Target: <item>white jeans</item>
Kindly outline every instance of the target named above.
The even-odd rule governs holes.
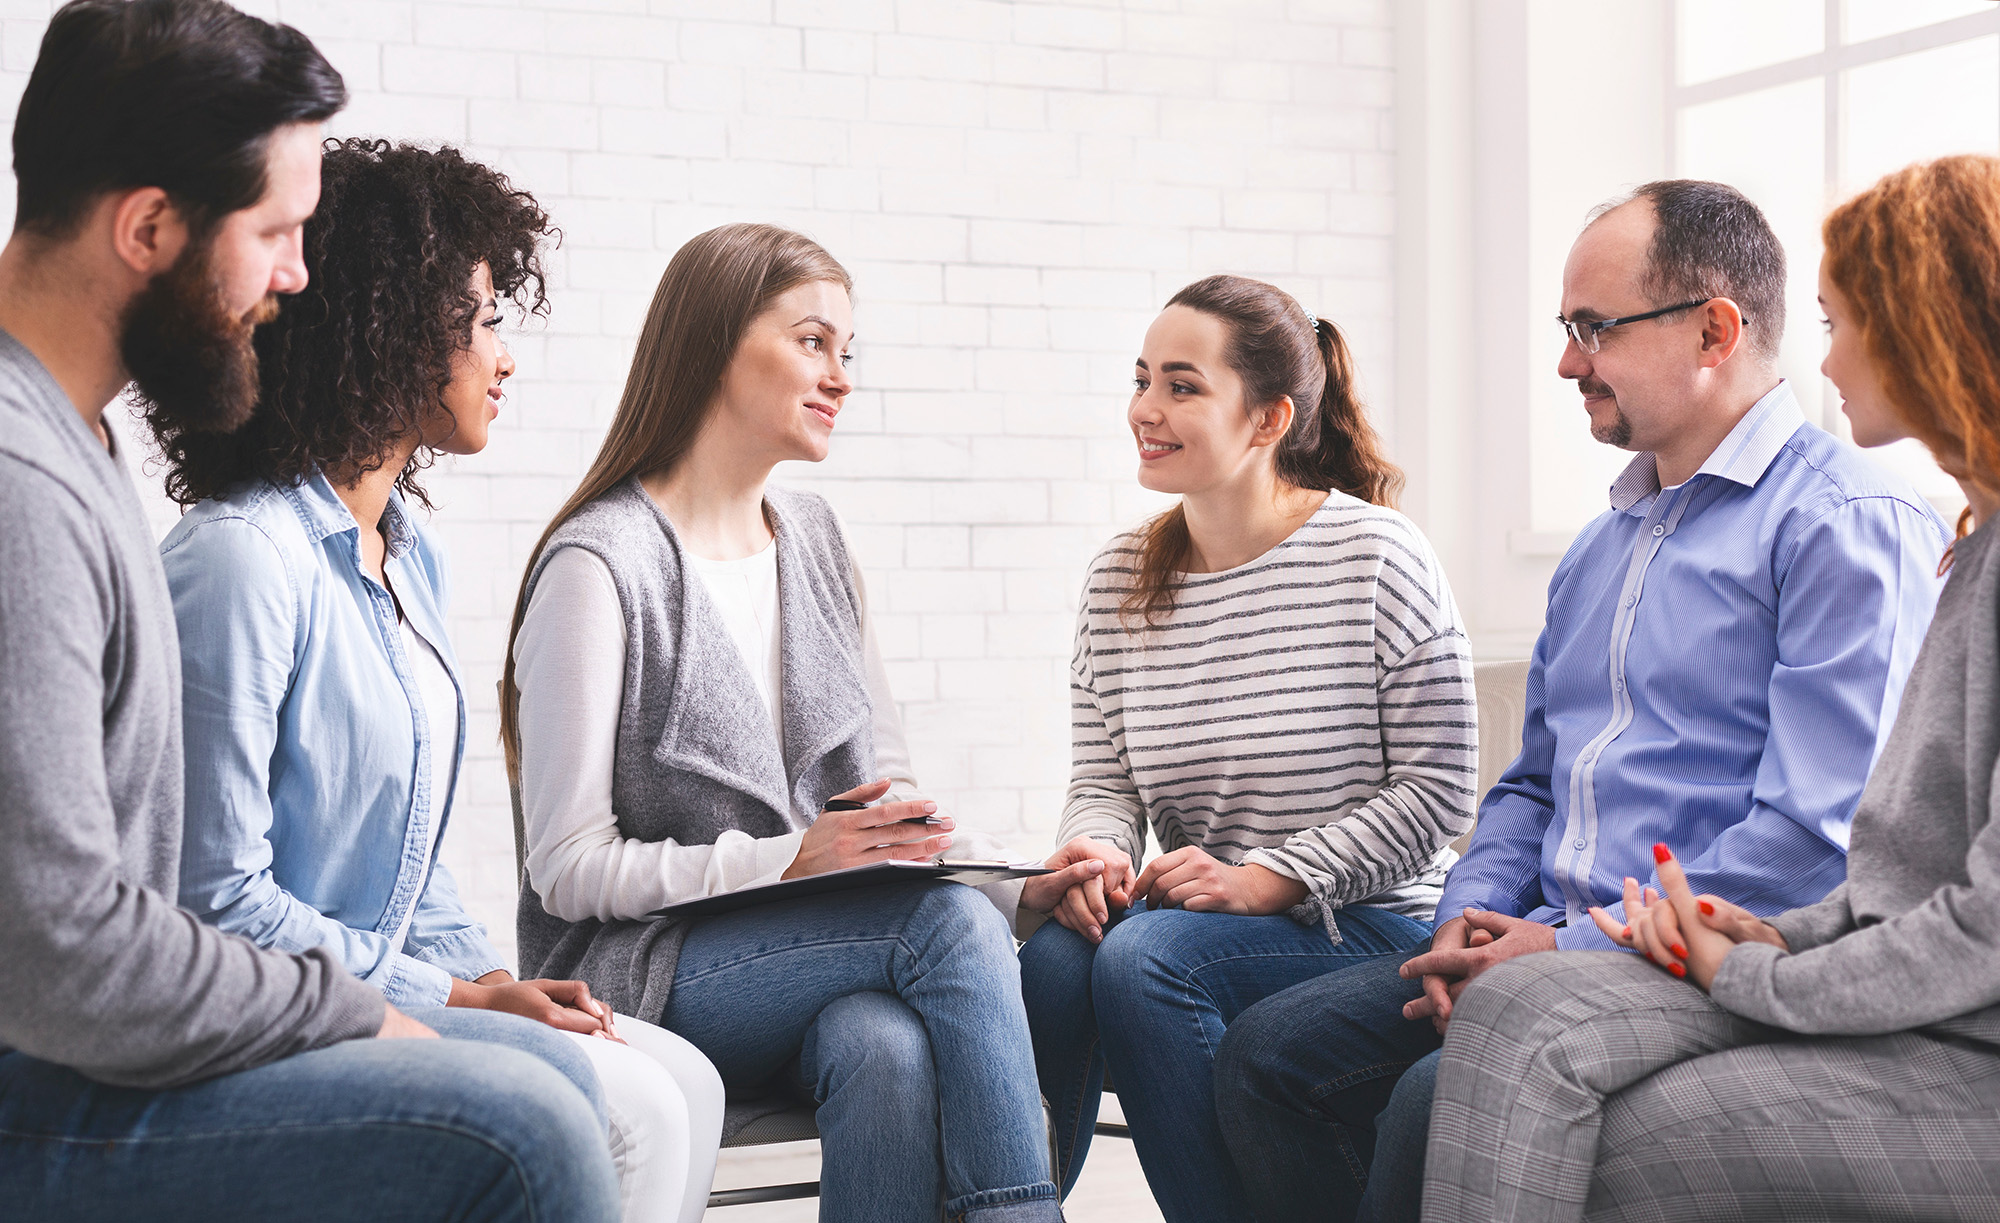
[[[719,1074],[703,1054],[678,1035],[635,1018],[617,1015],[614,1024],[625,1045],[598,1037],[570,1034],[589,1057],[601,1083],[609,1117],[611,1155],[619,1172],[623,1223],[698,1223],[704,1213],[717,1161],[725,1093]]]

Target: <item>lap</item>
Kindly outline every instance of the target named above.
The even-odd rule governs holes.
[[[377,1208],[420,1202],[444,1180],[464,1183],[483,1167],[502,1174],[531,1149],[558,1148],[556,1158],[583,1166],[602,1158],[602,1126],[578,1091],[543,1059],[524,1052],[465,1040],[363,1040],[306,1052],[251,1070],[165,1091],[109,1086],[18,1053],[0,1054],[0,1200],[46,1204],[45,1217],[179,1217],[364,1217],[376,1185],[390,1195]],[[354,1168],[371,1166],[368,1182],[336,1202],[325,1201],[327,1184],[355,1185]]]
[[[1353,1086],[1395,1074],[1438,1050],[1442,1041],[1429,1021],[1404,1019],[1401,1008],[1422,994],[1420,982],[1402,979],[1398,971],[1410,952],[1357,961],[1280,991],[1248,1008],[1230,1025],[1221,1056],[1238,1076],[1285,1081],[1284,1093],[1304,1101],[1316,1101]]]
[[[1988,1217],[2000,1192],[2000,1052],[1908,1033],[1856,1038],[1779,1037],[1680,1061],[1606,1099],[1587,1217],[1630,1218],[1637,1204],[1684,1203],[1705,1218],[1808,1219],[1948,1219]]]
[[[1231,1022],[1248,1007],[1305,983],[1386,965],[1390,974],[1431,935],[1428,924],[1382,909],[1359,905],[1340,912],[1341,941],[1337,943],[1319,926],[1305,926],[1283,915],[1247,916],[1170,909],[1136,912],[1113,926],[1096,952],[1092,986],[1099,995],[1138,997],[1154,981],[1179,982],[1205,996]]]
[[[1003,975],[1015,971],[1012,939],[1003,920],[983,894],[961,884],[925,882],[878,887],[761,906],[701,921],[690,931],[680,953],[675,983],[661,1026],[681,1035],[712,1060],[725,1081],[741,1085],[766,1081],[800,1050],[809,1027],[831,1001],[860,992],[902,996],[923,967],[948,954],[990,961],[982,977],[992,981],[995,1005],[1019,1005],[1003,996]]]

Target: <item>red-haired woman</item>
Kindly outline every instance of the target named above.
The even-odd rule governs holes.
[[[1539,954],[1501,965],[1473,982],[1455,1010],[1438,1074],[1423,1207],[1425,1220],[1726,1219],[1991,1219],[2000,1195],[2000,825],[1992,821],[2000,756],[2000,553],[1989,521],[2000,506],[2000,158],[1958,155],[1893,173],[1828,216],[1819,291],[1832,343],[1822,369],[1840,390],[1856,441],[1869,447],[1917,437],[1959,482],[1969,503],[1936,614],[1854,818],[1846,881],[1821,903],[1761,921],[1720,896],[1693,896],[1668,846],[1656,846],[1665,898],[1626,880],[1628,925],[1592,910],[1605,933],[1646,958],[1607,952]]]
[[[1353,388],[1351,361],[1338,331],[1271,284],[1219,275],[1181,289],[1147,331],[1128,415],[1146,488],[1181,495],[1176,507],[1110,543],[1090,566],[1071,669],[1075,759],[1055,867],[1097,856],[1105,873],[1051,897],[1023,896],[1023,910],[1054,910],[1022,951],[1023,986],[1043,1092],[1054,1108],[1061,1184],[1075,1184],[1108,1066],[1154,1195],[1168,1220],[1242,1219],[1249,1211],[1216,1120],[1211,1080],[1217,1042],[1242,1009],[1293,984],[1382,956],[1404,958],[1427,940],[1451,839],[1472,823],[1476,751],[1469,654],[1453,597],[1427,540],[1390,505],[1401,474],[1384,459]],[[1149,825],[1162,852],[1133,877]]]

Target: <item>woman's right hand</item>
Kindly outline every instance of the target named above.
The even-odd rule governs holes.
[[[919,800],[887,803],[858,810],[823,811],[804,834],[796,857],[781,877],[789,879],[890,860],[928,860],[936,857],[952,843],[953,821],[948,816],[935,826],[923,822],[938,811],[935,801]],[[887,793],[891,783],[885,778],[833,797],[837,799],[870,804]]]
[[[1054,874],[1029,878],[1023,885],[1021,907],[1052,915],[1057,922],[1094,943],[1100,943],[1113,905],[1121,909],[1128,905],[1135,875],[1130,857],[1115,846],[1087,837],[1076,837],[1062,847],[1044,863]]]
[[[378,1039],[411,1038],[437,1038],[437,1033],[426,1025],[408,1016],[392,1005],[385,1005],[385,1017],[377,1035]]]

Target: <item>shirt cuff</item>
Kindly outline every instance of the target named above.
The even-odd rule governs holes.
[[[1584,922],[1563,927],[1554,931],[1556,944],[1559,950],[1628,951],[1604,935],[1593,920],[1587,918]]]
[[[393,960],[390,975],[381,990],[390,1004],[403,1008],[430,1006],[442,1007],[447,1005],[453,979],[444,969],[398,953]]]
[[[437,939],[408,954],[421,963],[441,968],[448,976],[473,982],[490,972],[510,968],[485,936],[484,928],[475,923]]]

